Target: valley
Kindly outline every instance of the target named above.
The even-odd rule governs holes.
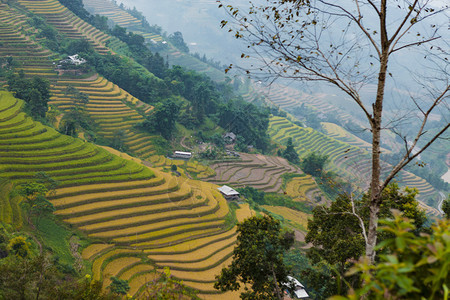
[[[0,225],[3,246],[15,234],[26,237],[31,249],[30,256],[47,253],[66,275],[99,282],[101,292],[107,292],[116,277],[129,284],[128,296],[142,300],[169,267],[171,276],[201,299],[238,299],[242,290],[222,292],[213,287],[221,270],[232,262],[240,223],[252,216],[270,216],[279,221],[284,229],[295,231],[295,249],[303,251],[313,246],[304,240],[315,208],[331,206],[337,195],[348,191],[360,198],[370,188],[371,169],[370,142],[354,128],[366,126],[352,112],[330,102],[326,94],[310,94],[278,82],[268,87],[244,77],[228,76],[214,59],[184,51],[184,41],[166,33],[140,12],[139,5],[133,10],[109,0],[60,1],[56,0],[0,0]],[[419,206],[431,218],[442,218],[443,195],[448,192],[410,170],[402,170],[394,177],[399,186],[417,189]],[[403,147],[391,131],[385,131],[381,149],[382,155],[394,155]],[[326,158],[319,171],[323,177],[306,172],[303,164],[312,154]],[[239,200],[228,201],[217,188],[227,184],[241,193]],[[27,195],[21,194],[28,185],[43,188],[44,194],[34,191]],[[175,151],[188,151],[190,159],[178,159],[172,156]],[[381,173],[385,176],[394,165],[383,160]],[[290,141],[298,161],[286,154]],[[81,63],[69,62],[74,54],[84,59]],[[441,143],[432,157],[447,151]],[[44,107],[44,114],[39,115],[35,107]],[[448,172],[441,178],[448,183]],[[32,202],[44,199],[46,204]]]

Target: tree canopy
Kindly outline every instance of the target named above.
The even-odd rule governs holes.
[[[26,104],[26,109],[32,116],[40,118],[45,118],[48,107],[48,102],[50,98],[50,85],[48,81],[39,77],[34,77],[30,79],[25,78],[23,73],[18,74],[11,74],[8,78],[8,89],[14,93],[16,97],[25,100]]]
[[[283,283],[287,283],[288,270],[283,260],[284,253],[293,245],[294,239],[292,232],[282,232],[280,222],[269,216],[255,216],[247,219],[237,225],[237,244],[233,252],[233,260],[230,266],[223,269],[217,279],[214,287],[222,291],[237,290],[244,284],[244,290],[241,294],[241,299],[282,299],[281,291]],[[251,285],[250,289],[247,285]]]
[[[369,298],[374,299],[447,299],[450,295],[449,289],[450,283],[450,225],[449,220],[439,220],[431,227],[431,233],[418,236],[413,233],[418,230],[411,220],[402,216],[399,212],[394,212],[393,218],[381,220],[380,232],[392,236],[377,245],[378,249],[385,248],[387,252],[379,255],[379,261],[374,265],[366,258],[362,257],[349,271],[346,275],[357,275],[365,282],[362,287],[352,291],[345,297],[332,297],[331,300],[343,300]]]
[[[328,159],[328,156],[324,155],[317,154],[314,152],[309,154],[302,160],[300,165],[303,171],[306,173],[316,177],[320,177],[322,174],[326,163]]]
[[[289,137],[286,145],[286,149],[282,152],[282,157],[286,158],[289,162],[296,164],[300,161],[297,153],[293,145],[292,138],[293,137]]]
[[[308,221],[308,232],[305,240],[315,246],[308,251],[308,256],[315,265],[323,261],[343,278],[348,270],[364,253],[367,240],[367,229],[369,222],[369,206],[370,196],[367,192],[360,200],[356,200],[347,195],[341,195],[332,203],[330,207],[318,206],[313,209],[313,218]],[[415,230],[411,233],[419,236],[419,234],[430,231],[425,227],[426,221],[425,212],[419,208],[418,201],[414,198],[417,194],[417,190],[406,188],[402,191],[396,183],[391,183],[382,193],[383,204],[380,210],[380,219],[393,218],[392,209],[399,211],[402,216],[410,218],[414,225]],[[379,233],[379,240],[381,244],[385,241],[393,237],[386,232]],[[348,280],[351,287],[358,286],[359,282],[349,278]],[[379,246],[378,249],[384,254],[387,250]],[[342,291],[347,290],[343,288]]]

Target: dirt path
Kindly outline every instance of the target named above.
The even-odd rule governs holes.
[[[187,146],[184,142],[186,138],[184,135],[183,137],[180,141],[180,145],[185,148],[191,150],[192,150],[192,148]]]
[[[295,240],[301,242],[305,242],[306,233],[303,232],[298,230],[294,230],[295,238]],[[308,249],[312,247],[313,246],[310,242],[303,247],[301,248],[306,249]]]

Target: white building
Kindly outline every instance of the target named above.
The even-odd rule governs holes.
[[[68,58],[71,62],[72,64],[77,65],[83,64],[86,63],[86,60],[82,58],[80,58],[78,54],[76,54],[72,56],[68,56]]]
[[[190,159],[192,157],[192,153],[190,152],[176,151],[175,150],[172,156],[172,157],[177,158]]]
[[[222,194],[225,198],[227,200],[235,200],[239,199],[240,193],[228,186],[224,185],[218,189]]]
[[[284,285],[290,287],[287,289],[290,289],[293,285],[294,289],[293,292],[295,296],[294,295],[294,299],[305,299],[309,298],[309,296],[304,287],[297,279],[291,276],[287,276],[289,282]],[[287,294],[284,298],[285,299],[292,299],[286,291],[286,295]]]

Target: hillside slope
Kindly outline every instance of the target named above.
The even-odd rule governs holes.
[[[222,265],[228,263],[233,248],[235,230],[227,220],[230,211],[225,200],[212,184],[175,177],[116,156],[103,149],[75,138],[62,135],[52,129],[34,121],[20,110],[24,102],[5,92],[0,92],[0,177],[17,184],[32,181],[36,172],[43,172],[59,182],[58,188],[49,198],[56,209],[56,215],[70,225],[81,230],[96,243],[83,250],[83,257],[93,261],[93,274],[95,279],[104,279],[104,286],[108,284],[109,277],[115,275],[130,279],[133,293],[137,293],[155,274],[154,272],[165,266],[170,266],[175,276],[184,280],[187,285],[208,293],[215,293],[212,284]]]
[[[309,128],[299,126],[282,117],[272,117],[270,121],[269,133],[272,139],[282,144],[286,142],[288,138],[292,138],[294,146],[300,157],[304,157],[311,153],[318,153],[329,157],[327,169],[335,172],[347,179],[353,181],[357,186],[364,187],[368,186],[370,176],[370,160],[367,152],[356,146],[340,141]],[[437,197],[437,192],[431,185],[421,178],[411,173],[402,170],[397,179],[400,184],[419,189],[418,199],[422,201],[422,205],[433,215],[439,215],[439,211],[423,203]],[[389,166],[384,163],[385,170]]]

